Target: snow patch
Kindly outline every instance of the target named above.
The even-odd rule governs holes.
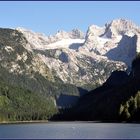
[[[82,43],[80,44],[84,43],[85,40],[83,39],[63,39],[61,40],[56,42],[48,45],[47,44],[46,49],[52,49],[65,48],[70,48],[68,47],[72,44],[76,44],[75,43],[79,44]]]
[[[102,48],[103,48],[105,43],[111,40],[111,39],[101,37],[97,37],[97,40],[99,44],[97,47]]]

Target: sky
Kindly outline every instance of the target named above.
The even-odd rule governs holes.
[[[84,32],[86,32],[89,26],[93,24],[100,26],[104,26],[105,23],[110,22],[114,19],[122,18],[131,20],[132,21],[138,25],[140,25],[140,2],[138,1],[104,1],[10,1],[0,1],[0,27],[5,28],[14,28],[21,27],[29,29],[33,31],[43,33],[47,35],[54,34],[58,31],[61,30],[70,31],[73,29],[77,28],[83,31]]]

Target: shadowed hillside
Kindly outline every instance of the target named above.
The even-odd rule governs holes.
[[[53,119],[60,120],[74,120],[93,121],[97,120],[102,121],[140,121],[140,69],[140,57],[139,55],[133,60],[132,65],[132,69],[130,74],[128,75],[126,72],[122,71],[114,71],[104,84],[100,87],[96,89],[91,91],[87,94],[82,96],[79,100],[79,101],[74,107],[69,109],[70,110],[61,110],[61,114],[57,115],[59,116],[54,116]]]

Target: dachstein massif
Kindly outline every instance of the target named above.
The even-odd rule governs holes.
[[[65,120],[135,120],[139,114],[140,106],[140,97],[138,81],[138,61],[139,59],[137,55],[140,50],[140,28],[130,21],[122,19],[118,19],[105,24],[104,27],[99,27],[95,25],[90,25],[85,35],[82,31],[75,29],[69,32],[59,31],[54,35],[50,36],[46,36],[43,34],[37,33],[21,28],[12,29],[4,28],[0,28],[0,121],[9,121],[38,120],[51,119],[49,118]]]

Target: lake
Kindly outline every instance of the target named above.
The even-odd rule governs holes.
[[[42,123],[22,124],[1,124],[0,127],[0,138],[39,138],[54,138],[52,139],[58,138],[62,139],[63,137],[64,139],[71,138],[69,139],[76,138],[84,138],[121,138],[140,138],[140,124],[119,123],[103,123],[83,122],[49,122],[47,123]]]

